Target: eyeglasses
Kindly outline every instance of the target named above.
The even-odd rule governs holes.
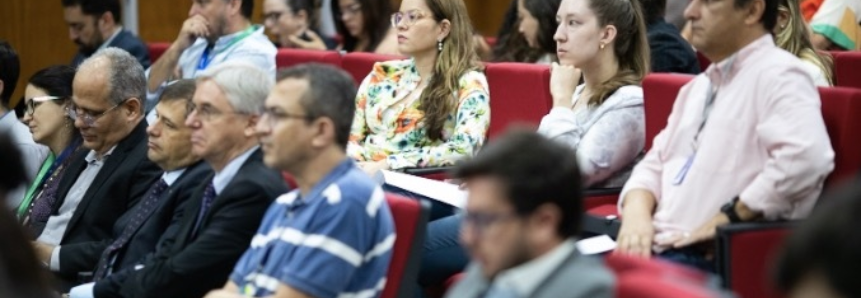
[[[210,121],[214,118],[226,114],[250,115],[248,114],[250,113],[233,111],[229,112],[224,112],[217,109],[208,104],[198,105],[194,103],[190,103],[188,108],[189,112],[189,118],[193,113],[202,120],[206,121]]]
[[[347,15],[356,15],[362,13],[361,8],[362,8],[361,4],[357,3],[353,3],[353,4],[343,7],[341,7],[340,15],[342,16]]]
[[[273,12],[267,13],[263,15],[263,18],[264,22],[273,21],[271,22],[276,22],[281,17],[284,12],[280,11],[275,11]]]
[[[25,113],[28,115],[32,116],[36,108],[42,104],[43,102],[61,99],[63,99],[62,97],[54,96],[41,96],[37,97],[33,97],[26,101],[26,106]]]
[[[424,16],[422,12],[418,10],[410,10],[405,12],[396,12],[391,15],[391,23],[392,27],[396,27],[403,21],[405,25],[410,26],[414,24]]]
[[[74,120],[81,119],[84,124],[88,127],[96,127],[96,123],[101,117],[114,110],[129,100],[127,98],[119,103],[108,109],[102,112],[95,112],[83,109],[75,105],[70,109],[70,117]]]
[[[472,212],[467,212],[463,214],[463,222],[462,229],[471,228],[476,234],[480,235],[495,223],[502,221],[514,219],[518,218],[517,214],[507,213]]]
[[[261,118],[260,121],[265,123],[268,127],[272,127],[279,122],[289,119],[300,119],[309,120],[312,118],[308,115],[298,114],[293,114],[286,112],[270,108],[266,108],[261,114]]]

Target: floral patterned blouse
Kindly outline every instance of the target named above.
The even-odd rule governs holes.
[[[432,141],[428,138],[422,119],[424,114],[419,108],[419,101],[416,94],[409,95],[420,84],[421,80],[413,59],[375,63],[372,71],[363,81],[359,88],[356,100],[356,111],[352,126],[347,150],[349,155],[358,161],[375,161],[386,160],[388,167],[392,169],[451,165],[458,161],[472,156],[484,143],[490,120],[488,85],[484,74],[478,71],[467,71],[459,80],[459,89],[454,95],[458,101],[457,110],[447,118],[442,134],[442,140]],[[415,98],[414,100],[404,99],[408,95]]]

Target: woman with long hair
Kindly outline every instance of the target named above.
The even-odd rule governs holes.
[[[319,13],[318,6],[315,0],[264,0],[263,5],[263,22],[267,30],[277,38],[276,45],[281,48],[316,49],[320,50],[333,49],[337,46],[334,40],[327,37],[322,37],[317,29],[318,25]]]
[[[552,37],[556,27],[555,15],[562,0],[512,0],[501,27],[497,36],[497,43],[493,50],[493,62],[516,62],[549,64],[556,61],[556,44]]]
[[[563,0],[557,18],[559,25],[554,37],[557,42],[560,64],[554,64],[551,68],[550,89],[554,105],[549,114],[542,119],[538,132],[565,143],[575,148],[586,186],[621,187],[627,179],[637,157],[642,153],[645,142],[642,80],[649,71],[649,49],[642,10],[638,0],[591,0],[587,1]],[[582,73],[583,83],[578,85]]]
[[[776,45],[796,56],[804,62],[805,69],[812,78],[817,86],[832,86],[834,82],[833,79],[833,61],[829,55],[818,53],[811,42],[807,26],[801,14],[798,0],[780,0],[778,6],[778,16],[777,23],[773,32]]]
[[[393,10],[389,0],[334,0],[331,6],[336,28],[342,40],[340,50],[348,52],[371,52],[380,54],[399,55],[395,30],[389,24],[389,17]]]
[[[30,229],[31,237],[39,235],[47,222],[56,201],[56,190],[68,164],[70,157],[81,146],[81,139],[79,131],[75,128],[71,110],[72,83],[75,73],[75,68],[63,65],[49,67],[36,72],[29,80],[25,90],[25,103],[27,107],[23,120],[29,127],[35,142],[42,144],[50,148],[50,153],[42,165],[37,177],[27,189],[24,199],[15,211],[21,223]]]
[[[359,87],[356,103],[356,114],[352,127],[348,152],[369,174],[379,170],[452,165],[458,160],[470,157],[483,144],[490,119],[488,87],[482,68],[474,49],[471,25],[462,0],[403,0],[400,11],[392,15],[392,25],[397,29],[398,49],[411,59],[377,63]]]

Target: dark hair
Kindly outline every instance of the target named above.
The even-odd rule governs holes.
[[[10,136],[5,133],[0,133],[0,162],[3,166],[4,170],[0,172],[0,192],[5,193],[14,189],[27,182],[26,180],[27,174],[25,173],[21,155],[17,148],[12,141]],[[2,202],[0,202],[0,206],[6,206],[5,197],[4,197]]]
[[[0,79],[3,83],[3,89],[1,94],[0,92],[0,103],[4,107],[8,107],[11,97],[15,90],[20,73],[20,63],[18,55],[14,48],[5,40],[0,40]]]
[[[277,82],[289,79],[300,79],[308,81],[308,88],[301,98],[301,104],[307,116],[306,121],[309,122],[315,119],[323,117],[329,118],[334,123],[336,140],[338,145],[345,149],[349,139],[349,135],[355,111],[356,88],[352,77],[344,71],[331,65],[315,63],[307,63],[280,70],[277,77]]]
[[[599,26],[614,25],[617,32],[612,50],[617,58],[619,68],[616,74],[593,91],[592,97],[587,100],[590,106],[601,104],[619,88],[628,85],[640,85],[642,80],[649,71],[650,59],[650,51],[646,35],[646,30],[640,0],[589,0],[589,8],[596,14]]]
[[[80,6],[81,10],[83,14],[98,17],[107,12],[111,12],[115,23],[121,23],[121,9],[120,0],[62,0],[62,7],[67,7]]]
[[[196,89],[196,80],[192,79],[180,79],[166,86],[159,99],[159,102],[166,102],[182,101],[186,103],[186,117],[190,114],[192,105],[191,100]]]
[[[492,51],[492,62],[520,62],[533,63],[539,60],[543,54],[540,50],[529,47],[528,43],[523,35],[517,32],[518,22],[517,4],[519,0],[512,0],[504,17],[503,22],[497,34],[497,39]]]
[[[646,24],[650,24],[663,18],[665,14],[666,10],[666,0],[640,0],[642,5],[644,18]]]
[[[466,161],[455,168],[452,176],[466,179],[478,176],[487,176],[499,179],[504,188],[507,200],[511,203],[518,215],[527,216],[544,204],[555,205],[560,211],[562,218],[557,229],[559,236],[565,238],[577,236],[580,230],[582,214],[582,180],[575,153],[570,147],[547,138],[531,130],[518,129],[508,132],[497,140],[491,142],[471,160]]]
[[[320,3],[316,0],[284,0],[286,4],[294,14],[295,14],[301,11],[305,11],[307,18],[307,22],[310,28],[317,28],[319,25],[319,9]],[[337,5],[337,3],[332,3],[332,5]]]
[[[363,32],[368,35],[369,41],[367,51],[374,51],[376,48],[385,37],[390,27],[390,17],[393,12],[391,1],[387,0],[355,0],[361,5],[361,9],[363,20]],[[358,42],[358,38],[351,36],[344,23],[341,18],[342,14],[338,1],[332,1],[331,8],[337,31],[343,39],[343,45],[342,49],[348,52],[354,51]]]
[[[241,0],[241,5],[240,10],[241,8],[241,13],[246,19],[250,20],[252,17],[253,12],[254,8],[254,0]],[[231,0],[226,0],[229,1]]]
[[[54,65],[40,70],[33,74],[28,80],[28,84],[43,90],[48,94],[46,95],[61,97],[65,101],[71,99],[73,94],[72,90],[72,86],[76,70],[72,67],[67,65]]]
[[[821,274],[830,286],[844,297],[861,297],[861,286],[858,282],[856,265],[861,262],[861,232],[858,228],[861,224],[861,189],[855,180],[854,183],[841,188],[837,191],[820,199],[820,206],[788,237],[778,258],[775,274],[775,280],[778,288],[785,292],[793,290],[797,286],[811,273],[817,272]]]
[[[762,0],[765,4],[763,12],[760,21],[768,32],[771,33],[776,25],[778,13],[778,6],[779,0]],[[734,0],[734,4],[735,8],[739,9],[743,8],[751,3],[756,0]]]
[[[557,46],[553,36],[557,28],[556,15],[562,0],[524,0],[524,6],[538,22],[538,33],[536,36],[537,42],[542,54],[551,53],[555,55]]]

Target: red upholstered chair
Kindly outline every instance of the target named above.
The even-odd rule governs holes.
[[[617,278],[616,291],[616,297],[621,298],[695,297],[721,297],[721,292],[711,289],[717,287],[717,281],[709,276],[699,271],[658,259],[646,259],[618,254],[610,254],[605,257],[605,263],[612,271]]]
[[[779,222],[777,223],[754,223],[734,224],[719,228],[717,237],[719,258],[718,270],[727,287],[744,297],[779,297],[768,282],[768,276],[772,259],[783,240],[789,234],[789,230],[795,222]],[[861,89],[834,87],[836,88],[819,88],[822,105],[822,113],[835,155],[835,168],[825,183],[825,188],[856,175],[861,168],[861,117],[856,116],[861,114]]]
[[[148,43],[147,45],[151,62],[154,64],[166,50],[170,47],[171,43],[165,42],[155,42],[153,43]]]
[[[521,123],[530,124],[537,128],[542,118],[549,113],[552,106],[552,99],[549,88],[550,73],[548,66],[542,65],[518,63],[487,63],[485,71],[489,85],[491,120],[487,137],[492,138],[505,130],[510,124]]]
[[[861,88],[861,52],[857,51],[846,51],[844,52],[830,52],[834,60],[834,70],[835,86],[844,87]]]
[[[415,293],[422,248],[425,236],[430,207],[429,203],[419,200],[408,199],[394,194],[386,193],[386,199],[391,211],[396,227],[397,236],[394,245],[392,259],[388,269],[386,285],[380,298],[412,297]]]
[[[341,55],[336,51],[309,50],[297,49],[279,49],[276,55],[276,65],[279,69],[293,66],[298,64],[312,62],[328,64],[338,67],[341,67]]]
[[[379,62],[393,60],[406,59],[406,57],[401,56],[374,54],[375,53],[356,52],[352,52],[344,55],[341,60],[341,64],[342,68],[352,75],[357,85],[359,85],[368,75],[372,71],[374,63]]]

